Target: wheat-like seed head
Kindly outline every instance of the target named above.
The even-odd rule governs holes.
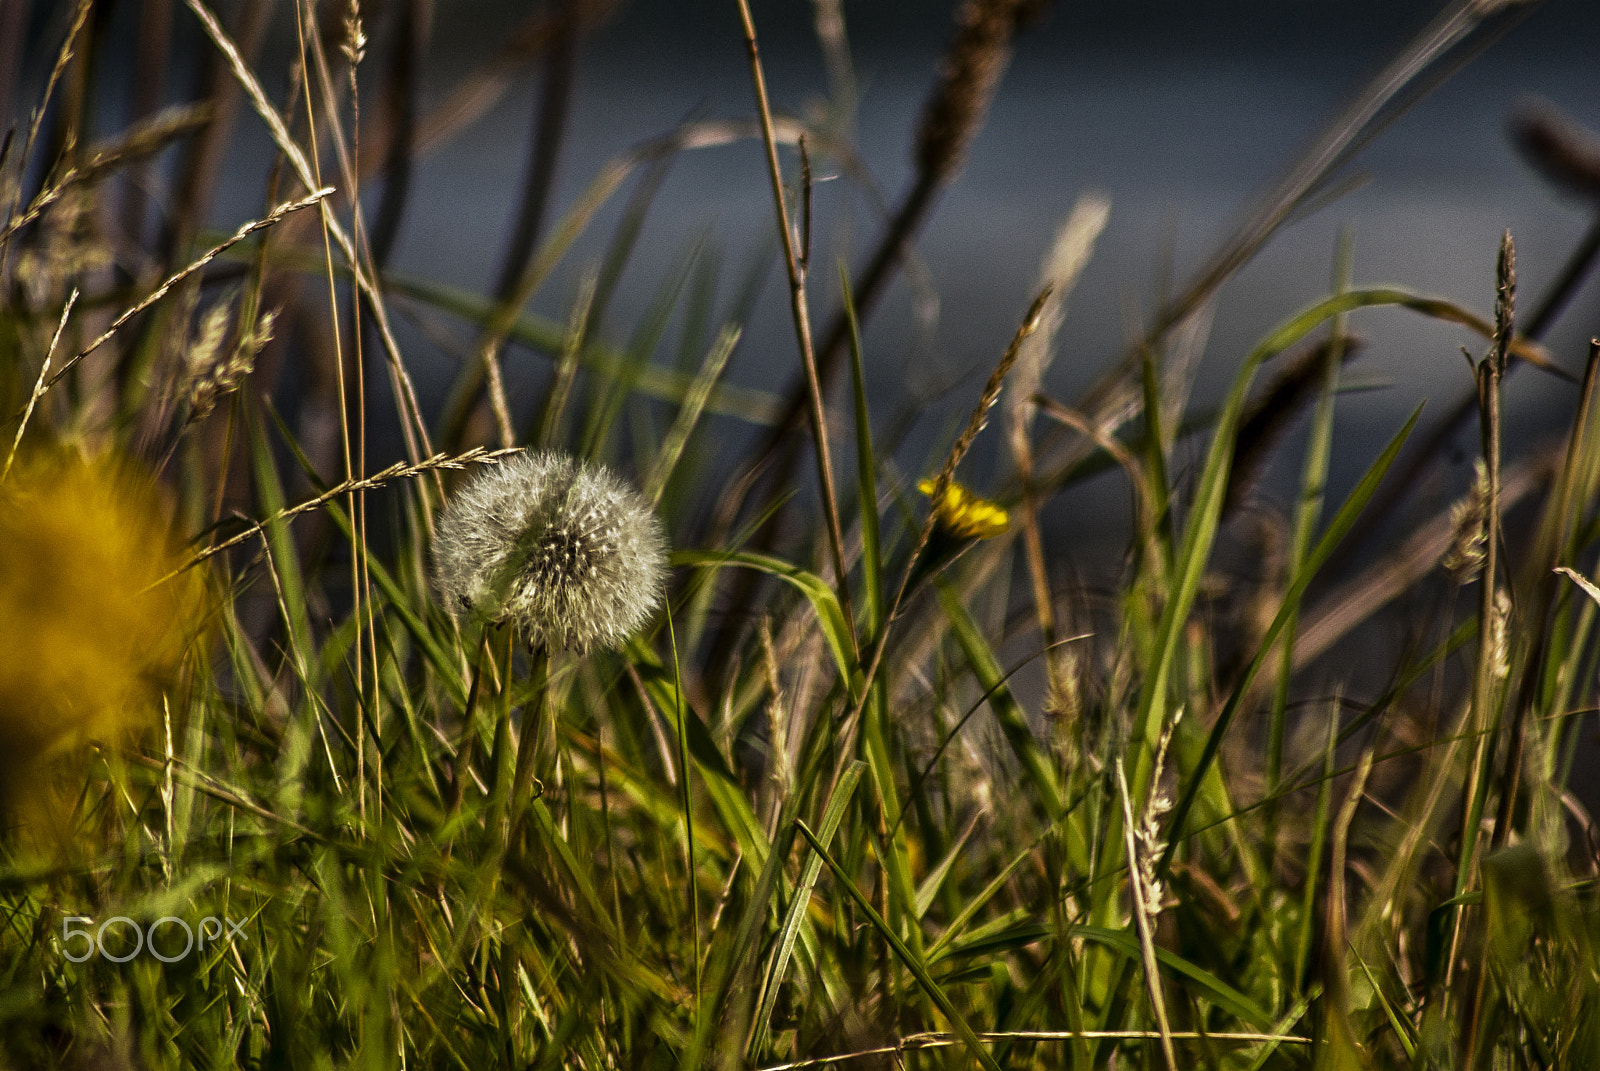
[[[509,622],[522,631],[530,643],[585,652],[596,647],[615,647],[645,625],[662,600],[666,559],[664,537],[658,520],[640,495],[608,470],[554,452],[527,452],[511,456],[473,477],[453,497],[438,520],[434,551],[436,584],[456,621]]]

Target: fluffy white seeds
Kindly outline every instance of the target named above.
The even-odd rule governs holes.
[[[554,452],[526,452],[506,457],[495,467],[485,469],[459,489],[438,518],[434,551],[436,583],[448,610],[457,621],[512,622],[535,648],[541,644],[584,652],[596,647],[615,647],[644,626],[661,602],[666,560],[664,537],[658,519],[640,495],[603,467],[589,465]]]

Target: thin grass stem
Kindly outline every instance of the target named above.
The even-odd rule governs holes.
[[[765,75],[748,0],[737,0],[766,151],[767,162],[789,283],[791,312],[803,366],[828,539],[840,601],[846,620],[852,649],[859,655],[860,643],[856,635],[843,547],[824,398],[813,347],[804,266],[796,247],[773,129],[774,125],[766,87]]]

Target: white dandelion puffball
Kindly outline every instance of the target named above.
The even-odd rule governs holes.
[[[534,647],[545,645],[584,652],[596,647],[616,647],[645,625],[662,600],[666,562],[665,540],[659,520],[643,497],[607,469],[549,451],[530,451],[504,457],[498,465],[482,470],[456,492],[437,520],[434,550],[436,584],[455,620],[514,624]]]

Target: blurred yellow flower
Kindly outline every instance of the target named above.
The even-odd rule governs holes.
[[[960,539],[987,539],[1003,534],[1009,528],[1009,517],[1006,510],[993,502],[976,496],[952,479],[947,486],[942,496],[932,504],[937,524]],[[923,479],[917,485],[919,491],[932,499],[936,489],[935,480]]]
[[[162,691],[175,681],[185,657],[201,635],[205,613],[205,582],[197,569],[157,583],[184,563],[183,554],[166,523],[155,484],[133,465],[109,459],[86,460],[66,451],[20,459],[0,487],[0,782],[15,795],[26,791],[28,769],[90,741],[111,741],[152,722],[159,714]]]

